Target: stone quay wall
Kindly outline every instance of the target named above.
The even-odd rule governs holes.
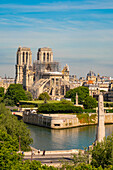
[[[28,113],[30,114],[24,113],[23,116],[23,120],[26,124],[27,123],[31,124],[45,127],[55,129],[59,129],[75,127],[90,125],[97,124],[97,116],[95,120],[95,121],[87,123],[81,123],[79,119],[78,119],[76,115],[62,114],[38,114]],[[105,123],[108,124],[112,124],[113,122],[113,113],[108,113],[106,114],[105,115]]]

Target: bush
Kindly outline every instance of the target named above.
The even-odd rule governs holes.
[[[84,110],[80,107],[75,106],[67,104],[57,103],[50,103],[52,104],[45,103],[47,104],[43,104],[38,108],[38,112],[41,113],[82,113],[83,111]]]
[[[7,106],[15,106],[14,100],[12,100],[7,98],[5,99],[4,100],[4,104]]]
[[[96,113],[96,110],[92,109],[84,109],[83,112],[88,113]]]
[[[45,93],[41,93],[38,98],[38,100],[50,100],[51,99],[47,92],[43,92]]]
[[[104,107],[113,107],[113,102],[105,102],[104,105]]]
[[[11,111],[16,111],[14,112],[18,111],[18,109],[14,109]]]
[[[96,116],[98,115],[94,114],[93,113],[90,117],[88,113],[84,113],[86,114],[78,114],[77,116],[81,124],[82,123],[95,123],[96,121]]]
[[[106,113],[113,113],[113,109],[106,109]]]

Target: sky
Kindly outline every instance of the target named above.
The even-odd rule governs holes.
[[[30,1],[26,0],[0,0],[0,76],[4,77],[6,73],[6,75],[10,77],[15,77],[16,52],[19,46],[31,48],[32,54],[32,59],[36,61],[38,48],[44,47],[48,47],[52,48],[55,61],[59,61],[62,69],[65,64],[68,64],[70,69],[70,74],[75,74],[78,78],[82,76],[86,76],[89,70],[93,70],[97,75],[98,73],[102,76],[113,76],[113,0],[61,0],[63,1],[55,0],[57,1],[49,0],[34,0]]]

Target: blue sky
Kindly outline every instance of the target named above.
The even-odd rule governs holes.
[[[8,77],[9,76],[14,77],[15,75],[16,51],[19,46],[30,47],[32,51],[32,55],[33,60],[36,60],[36,55],[38,48],[43,47],[51,47],[53,50],[54,60],[62,62],[61,63],[62,68],[67,62],[70,68],[70,74],[76,74],[77,77],[82,76],[86,76],[87,72],[92,69],[96,74],[111,76],[113,77],[113,0],[74,0],[68,1],[64,0],[60,1],[47,0],[43,1],[39,0],[34,0],[30,1],[24,0],[15,1],[11,0],[1,0],[0,3],[0,74],[3,78],[6,73]]]

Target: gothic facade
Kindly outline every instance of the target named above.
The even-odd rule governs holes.
[[[32,93],[34,98],[38,98],[39,95],[44,92],[48,92],[52,99],[58,99],[64,97],[64,96],[66,93],[66,91],[70,89],[69,78],[69,67],[66,65],[62,71],[61,73],[59,62],[55,62],[53,59],[53,53],[51,48],[43,47],[45,48],[39,48],[37,54],[37,60],[32,63],[32,53],[30,49],[31,48],[19,47],[17,51],[17,57],[16,70],[15,83],[18,83],[23,84],[24,89],[31,92]]]
[[[16,67],[16,76],[15,80],[16,84],[19,83],[19,84],[23,84],[23,69],[25,65],[29,67],[31,66],[32,68],[32,53],[30,49],[31,48],[27,48],[23,47],[24,48],[20,47],[19,47],[17,51],[17,58],[16,62],[17,60]]]

